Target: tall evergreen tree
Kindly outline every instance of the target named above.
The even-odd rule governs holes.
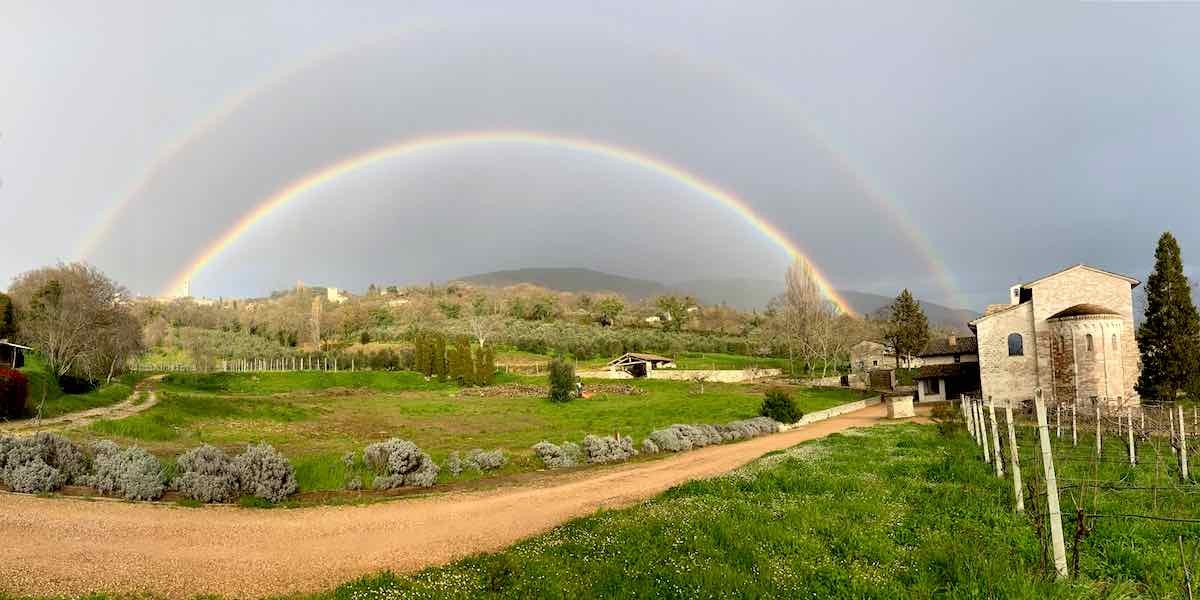
[[[899,369],[901,356],[908,356],[920,352],[930,340],[930,333],[927,319],[920,305],[907,289],[903,289],[891,306],[891,314],[885,330],[885,339],[896,355],[896,365]]]
[[[1189,282],[1184,272],[1179,244],[1170,232],[1164,232],[1159,239],[1155,255],[1155,266],[1147,281],[1145,290],[1147,299],[1144,321],[1138,329],[1137,337],[1142,359],[1142,369],[1136,388],[1147,401],[1173,401],[1181,390],[1200,391],[1200,316],[1192,300]]]
[[[445,334],[435,333],[433,336],[432,352],[433,372],[439,382],[444,383],[447,381],[448,367],[446,358],[447,354],[446,350],[447,346]]]

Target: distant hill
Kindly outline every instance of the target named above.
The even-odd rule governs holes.
[[[528,283],[555,290],[569,292],[611,292],[620,294],[631,300],[639,300],[673,292],[669,287],[657,282],[615,275],[584,268],[527,268],[523,269],[497,271],[457,278],[456,280],[483,286],[500,287]]]
[[[637,301],[665,294],[690,294],[704,304],[726,304],[744,310],[762,310],[770,300],[783,292],[783,281],[741,278],[691,280],[668,285],[648,280],[620,276],[584,268],[530,268],[524,269],[498,271],[458,278],[457,280],[484,286],[500,287],[526,283],[565,292],[611,292],[619,294],[633,301]],[[935,303],[920,301],[931,324],[966,331],[966,322],[977,317],[979,313],[970,310],[949,308]],[[882,317],[894,298],[882,295],[839,289],[840,294],[857,313]]]

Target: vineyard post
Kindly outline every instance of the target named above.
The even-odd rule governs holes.
[[[1127,407],[1127,429],[1130,465],[1136,465],[1136,456],[1135,441],[1133,429],[1132,407]]]
[[[993,453],[995,460],[993,461],[995,468],[996,476],[1002,478],[1004,474],[998,429],[994,402],[994,398],[989,395],[989,414],[991,430],[991,435],[994,452]]]
[[[991,464],[991,458],[989,450],[989,446],[986,435],[986,424],[983,416],[982,401],[981,399],[975,403],[976,411],[976,415],[980,428],[980,437],[979,441],[983,451],[983,456],[985,463]]]
[[[1071,406],[1072,434],[1073,447],[1078,447],[1077,421],[1077,412],[1076,403],[1073,402]]]
[[[962,411],[964,420],[969,433],[974,439],[974,432],[972,419],[970,417],[970,413],[969,408],[970,400],[969,396],[964,395],[960,403],[960,407]]]
[[[1183,408],[1178,406],[1179,426],[1180,461],[1182,478],[1185,482],[1189,480],[1188,465],[1188,459],[1186,445],[1186,435]]]
[[[1056,403],[1056,438],[1061,439],[1062,433],[1062,407],[1061,403]]]
[[[1011,402],[1012,401],[1008,401],[1005,408],[1006,412],[1007,428],[1010,448],[1011,470],[1011,474],[1013,478],[1016,507],[1016,512],[1024,512],[1024,507],[1023,494],[1017,442],[1015,432]]]
[[[1097,457],[1102,457],[1102,433],[1101,429],[1102,407],[1102,401],[1098,397],[1095,407],[1096,429],[1095,427],[1096,435],[1095,442]]]
[[[1037,413],[1039,437],[1046,483],[1047,505],[1049,515],[1053,556],[1056,572],[1059,578],[1064,578],[1068,575],[1062,527],[1062,522],[1057,483],[1053,461],[1050,437],[1048,429],[1046,409],[1042,396],[1041,389],[1036,389],[1035,394],[1035,409]]]

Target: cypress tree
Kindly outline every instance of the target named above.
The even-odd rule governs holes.
[[[1144,320],[1136,333],[1142,360],[1142,369],[1135,389],[1149,401],[1173,401],[1181,389],[1193,392],[1200,390],[1200,316],[1192,300],[1189,282],[1184,272],[1179,244],[1170,232],[1164,232],[1159,239],[1155,254],[1155,266],[1147,281],[1145,289],[1147,300]]]
[[[930,333],[927,319],[920,305],[907,289],[903,289],[891,306],[891,314],[886,329],[885,338],[896,354],[896,367],[900,368],[900,356],[905,355],[910,355],[918,353],[929,343]]]
[[[436,332],[433,336],[432,352],[433,371],[439,382],[444,383],[447,381],[447,375],[448,367],[446,359],[446,339],[444,335]]]

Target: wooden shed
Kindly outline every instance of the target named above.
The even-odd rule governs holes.
[[[642,353],[627,353],[607,363],[607,368],[612,371],[619,370],[625,371],[636,377],[644,377],[652,370],[664,368],[676,368],[673,359],[657,355]]]
[[[24,353],[32,350],[32,348],[14,343],[6,339],[0,339],[0,367],[7,367],[16,369],[24,366]]]

